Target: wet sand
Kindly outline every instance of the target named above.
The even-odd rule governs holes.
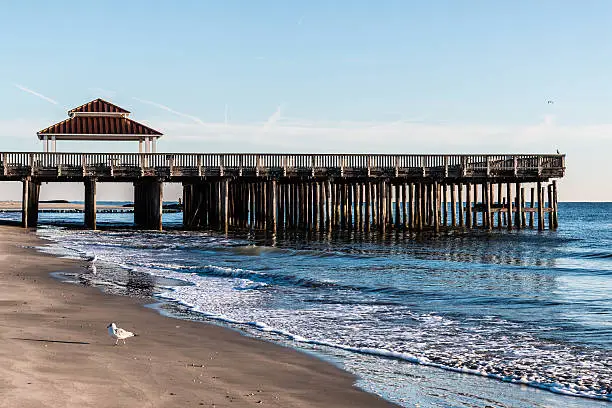
[[[83,268],[84,264],[39,253],[29,247],[42,244],[39,239],[17,227],[0,226],[0,407],[236,407],[391,407],[396,406],[355,388],[352,376],[332,365],[297,351],[270,343],[246,337],[232,330],[212,325],[163,317],[153,310],[144,308],[140,301],[126,297],[106,295],[95,289],[62,283],[50,277],[48,273]],[[107,335],[106,327],[111,321],[128,330],[138,333],[138,337],[128,339],[126,345],[114,346],[114,340]]]

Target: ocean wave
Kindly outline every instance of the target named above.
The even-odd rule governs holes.
[[[256,321],[246,321],[219,314],[212,313],[178,297],[174,291],[157,294],[160,298],[181,304],[213,320],[240,326],[247,326],[263,332],[275,334],[295,342],[339,349],[350,352],[400,360],[415,364],[433,367],[449,371],[480,376],[506,382],[524,385],[545,390],[559,394],[608,401],[612,401],[612,388],[610,383],[603,382],[596,385],[596,381],[586,381],[593,386],[585,385],[584,378],[579,379],[574,383],[557,379],[549,374],[534,372],[531,366],[518,364],[514,367],[497,370],[489,364],[484,366],[488,369],[469,361],[463,361],[460,355],[445,362],[443,358],[435,357],[433,358],[403,351],[399,351],[388,348],[369,347],[367,346],[361,347],[337,342],[330,339],[324,340],[309,338],[290,331],[274,327],[264,322]],[[421,320],[439,322],[445,318],[431,314],[420,316]]]
[[[600,251],[602,252],[591,252],[578,255],[583,258],[590,259],[612,259],[612,252],[604,251]]]

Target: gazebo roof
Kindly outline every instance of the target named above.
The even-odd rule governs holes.
[[[53,136],[59,140],[126,140],[142,140],[146,137],[159,138],[163,133],[128,118],[130,112],[116,105],[101,99],[97,99],[68,111],[69,118],[46,128],[36,133],[39,139],[49,136]]]
[[[78,107],[72,109],[68,111],[69,116],[73,116],[72,114],[76,112],[81,113],[114,113],[125,114],[125,116],[129,116],[130,112],[116,105],[99,98],[92,101],[86,103]]]

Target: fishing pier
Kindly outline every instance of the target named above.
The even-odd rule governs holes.
[[[383,231],[390,229],[417,231],[451,228],[515,228],[536,227],[540,229],[557,227],[557,179],[564,175],[565,155],[388,155],[348,154],[278,154],[108,153],[0,152],[2,161],[1,181],[21,181],[23,185],[22,224],[27,227],[36,227],[40,183],[75,182],[84,184],[85,224],[87,228],[96,228],[96,184],[100,182],[126,182],[134,184],[134,222],[140,229],[162,229],[163,183],[181,183],[183,187],[183,223],[185,228],[216,228],[224,230],[232,227],[274,231],[278,229]]]
[[[276,231],[280,229],[312,231],[439,231],[452,228],[487,229],[558,228],[556,179],[563,178],[565,170],[565,154],[418,155],[406,154],[308,154],[226,153],[156,153],[156,143],[162,133],[129,118],[130,112],[102,99],[97,99],[68,111],[69,118],[38,132],[38,137],[43,143],[43,152],[1,152],[0,181],[22,181],[22,226],[35,227],[38,221],[40,187],[42,183],[71,182],[84,184],[84,226],[96,229],[96,187],[99,182],[132,183],[134,187],[134,223],[138,228],[161,230],[164,183],[182,183],[183,227],[187,229],[217,229],[226,231],[231,228]],[[57,153],[57,142],[62,140],[97,141],[138,141],[138,153]]]

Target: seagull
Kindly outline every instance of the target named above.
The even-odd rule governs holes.
[[[125,341],[126,338],[137,336],[138,335],[120,328],[118,328],[114,322],[107,326],[108,331],[110,336],[116,339],[115,345],[117,345],[119,341],[119,340],[123,340],[123,344],[126,344]]]
[[[554,101],[553,100],[549,100],[548,99],[547,104],[554,104]]]

